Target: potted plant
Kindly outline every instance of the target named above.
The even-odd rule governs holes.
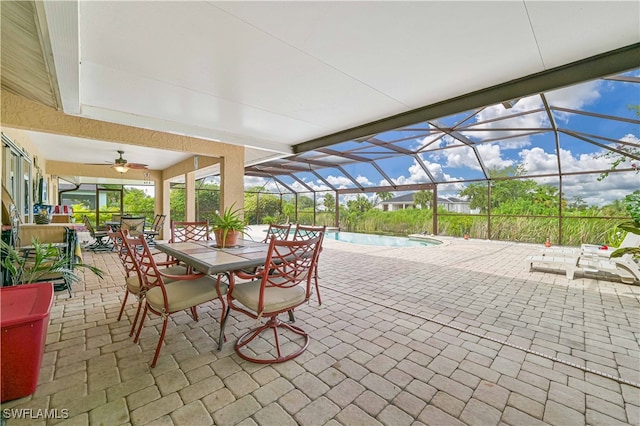
[[[215,237],[218,246],[223,247],[228,247],[237,245],[238,238],[246,233],[247,224],[241,213],[241,209],[234,209],[235,203],[232,204],[232,205],[221,213],[217,212],[216,213],[212,222]]]
[[[36,224],[49,224],[50,222],[50,217],[49,213],[47,209],[41,209],[34,215],[34,220]]]
[[[85,268],[97,275],[98,277],[103,278],[103,271],[98,268],[82,263],[74,263],[72,258],[75,254],[62,251],[52,243],[41,243],[35,238],[29,251],[29,256],[25,256],[24,251],[17,249],[3,241],[0,242],[0,247],[3,254],[1,265],[8,273],[12,284],[28,284],[41,281],[48,281],[63,278],[68,287],[73,282],[81,281],[75,268]]]

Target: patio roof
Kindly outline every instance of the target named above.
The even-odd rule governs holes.
[[[71,115],[244,146],[247,175],[256,174],[259,163],[294,154],[292,166],[314,167],[311,161],[332,162],[335,156],[315,150],[326,147],[354,156],[362,153],[334,146],[396,129],[437,124],[435,120],[457,113],[474,110],[640,67],[640,7],[637,2],[164,2],[29,2],[3,1],[2,88],[59,109]],[[118,149],[123,149],[130,161],[149,164],[151,169],[164,169],[187,159],[188,147],[183,153],[149,146],[128,146],[124,143],[32,132],[33,141],[48,160],[98,164],[114,158]],[[18,58],[26,51],[38,60],[25,70]],[[296,156],[309,150],[317,155],[302,161]],[[388,175],[379,186],[392,185],[394,176]],[[20,31],[19,22],[30,22],[28,29]],[[395,142],[384,149],[395,149],[402,145]],[[374,168],[379,161],[364,161]],[[215,165],[206,173],[216,173]],[[454,128],[448,123],[442,130]]]

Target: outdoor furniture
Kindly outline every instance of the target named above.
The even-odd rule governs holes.
[[[326,230],[326,226],[309,226],[301,225],[297,224],[294,233],[293,240],[303,240],[315,238],[320,237],[318,258],[319,258],[319,254],[322,250],[322,245],[324,237]],[[319,279],[318,270],[318,261],[317,259],[313,272],[313,276],[319,305],[322,304],[320,295],[318,277]]]
[[[86,214],[82,216],[84,226],[95,241],[85,247],[85,249],[96,252],[103,251],[111,251],[113,248],[109,241],[106,227],[100,227],[94,228]]]
[[[275,224],[270,224],[267,230],[266,235],[262,242],[267,243],[270,241],[271,237],[274,237],[279,240],[286,240],[288,239],[291,227],[291,224],[281,224],[283,225]]]
[[[194,221],[190,222],[186,221],[171,221],[171,237],[170,242],[197,241],[210,240],[209,223],[208,221]]]
[[[576,272],[587,273],[606,273],[620,278],[623,283],[631,284],[636,280],[640,281],[640,267],[629,253],[617,258],[607,257],[588,253],[570,249],[565,249],[564,253],[557,251],[551,255],[547,254],[536,256],[530,256],[527,260],[530,272],[538,268],[564,271],[568,279],[573,280]]]
[[[124,216],[121,218],[120,229],[124,231],[127,231],[130,236],[135,237],[139,235],[144,235],[144,232],[146,220],[146,216]]]
[[[227,285],[220,280],[204,274],[170,275],[161,272],[142,234],[135,238],[123,236],[124,243],[128,251],[132,255],[141,285],[141,291],[145,292],[144,308],[134,343],[138,340],[148,311],[163,318],[163,324],[153,360],[151,364],[151,368],[155,367],[164,339],[168,323],[168,319],[171,314],[187,309],[194,313],[197,306],[212,300],[219,299],[223,305],[224,313],[224,295],[227,291]],[[168,279],[173,280],[169,285]]]
[[[264,267],[258,273],[251,275],[238,270],[229,274],[229,287],[227,295],[227,311],[221,327],[221,335],[223,335],[227,317],[231,309],[255,319],[268,318],[267,322],[243,334],[236,342],[235,349],[239,356],[246,360],[258,363],[278,363],[293,359],[305,351],[309,343],[309,335],[301,328],[279,320],[278,315],[292,310],[308,301],[311,294],[311,278],[320,248],[321,236],[312,239],[293,241],[282,241],[271,238]],[[249,353],[247,345],[267,330],[272,330],[274,334],[273,346],[276,352],[259,353],[259,349],[255,348]],[[287,348],[296,347],[292,352],[282,353],[278,329],[291,332],[303,338],[302,344],[291,337],[287,343]],[[252,281],[236,284],[235,276]]]
[[[194,270],[207,275],[228,275],[230,271],[239,270],[251,270],[265,264],[269,245],[251,240],[243,240],[240,246],[224,248],[216,247],[215,243],[209,240],[171,243],[158,243],[155,248],[160,251],[165,253],[170,257],[178,260]],[[221,350],[224,339],[223,329],[227,316],[223,309],[221,320],[220,338],[218,342],[218,349]]]
[[[144,299],[145,293],[141,291],[141,283],[135,267],[135,261],[128,249],[124,244],[123,239],[126,231],[119,230],[116,232],[108,230],[108,234],[113,244],[114,248],[120,259],[125,273],[125,294],[117,320],[119,321],[122,315],[130,293],[138,299],[138,306],[135,317],[132,323],[130,334],[132,336],[136,326]],[[184,275],[187,271],[186,267],[177,266],[175,262],[157,262],[156,264],[163,267],[162,272],[166,274],[179,275]],[[171,280],[166,279],[165,283]]]
[[[145,237],[149,245],[155,245],[155,238],[160,235],[166,219],[166,215],[160,214],[156,214],[153,223],[149,229],[144,230]]]

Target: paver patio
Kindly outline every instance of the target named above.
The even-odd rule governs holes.
[[[134,344],[128,334],[135,307],[132,301],[121,321],[116,321],[123,294],[123,274],[114,253],[85,254],[85,261],[110,272],[102,281],[87,273],[84,283],[75,284],[73,299],[64,292],[56,293],[38,389],[33,396],[2,404],[2,408],[68,409],[68,420],[7,420],[7,424],[285,425],[289,424],[400,425],[523,425],[640,424],[640,287],[591,275],[569,280],[563,274],[529,270],[524,259],[541,251],[538,245],[445,238],[440,246],[403,248],[363,246],[326,240],[320,261],[322,307],[315,298],[296,312],[297,323],[311,333],[311,347],[299,357],[283,364],[259,365],[243,361],[233,350],[233,341],[256,322],[234,313],[226,326],[228,340],[221,352],[216,350],[220,304],[216,302],[200,306],[198,323],[185,313],[173,315],[156,369],[149,368],[158,336],[160,318],[147,320],[140,344]]]

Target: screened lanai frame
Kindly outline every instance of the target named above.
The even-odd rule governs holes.
[[[387,192],[398,193],[421,190],[434,190],[433,202],[435,207],[439,187],[455,183],[460,185],[516,179],[530,179],[557,187],[558,197],[557,241],[563,244],[563,222],[574,217],[564,215],[562,200],[572,195],[577,199],[582,198],[575,188],[601,188],[602,195],[617,191],[619,196],[633,188],[640,190],[638,167],[640,163],[640,122],[637,107],[640,103],[640,70],[636,69],[589,80],[555,90],[547,90],[519,98],[505,99],[495,103],[328,145],[312,142],[300,145],[298,154],[245,168],[245,177],[264,179],[265,192],[306,194],[316,201],[319,193],[333,192],[336,202],[336,226],[339,222],[337,205],[341,195]],[[491,171],[496,162],[496,157],[487,158],[486,153],[494,150],[506,154],[497,158],[504,164],[520,165],[534,152],[548,163],[545,167],[532,167],[528,164],[505,176],[495,176]],[[590,91],[597,92],[598,100],[583,96],[581,104],[571,105],[570,93],[584,94]],[[413,168],[412,180],[390,169],[391,163]],[[492,215],[489,203],[486,214],[486,233],[483,238],[492,238]],[[621,179],[625,181],[625,188],[613,189],[606,183]],[[618,102],[603,112],[602,107],[614,93]],[[611,163],[621,155],[628,159],[612,170]],[[438,213],[433,217],[433,230],[438,231]],[[491,199],[491,185],[487,185],[487,200]],[[459,158],[457,168],[452,166],[452,158]],[[616,220],[628,219],[624,217],[609,217]],[[364,168],[367,176],[378,177],[364,179]],[[597,197],[592,197],[594,205],[598,203]],[[604,173],[610,176],[602,180]]]

